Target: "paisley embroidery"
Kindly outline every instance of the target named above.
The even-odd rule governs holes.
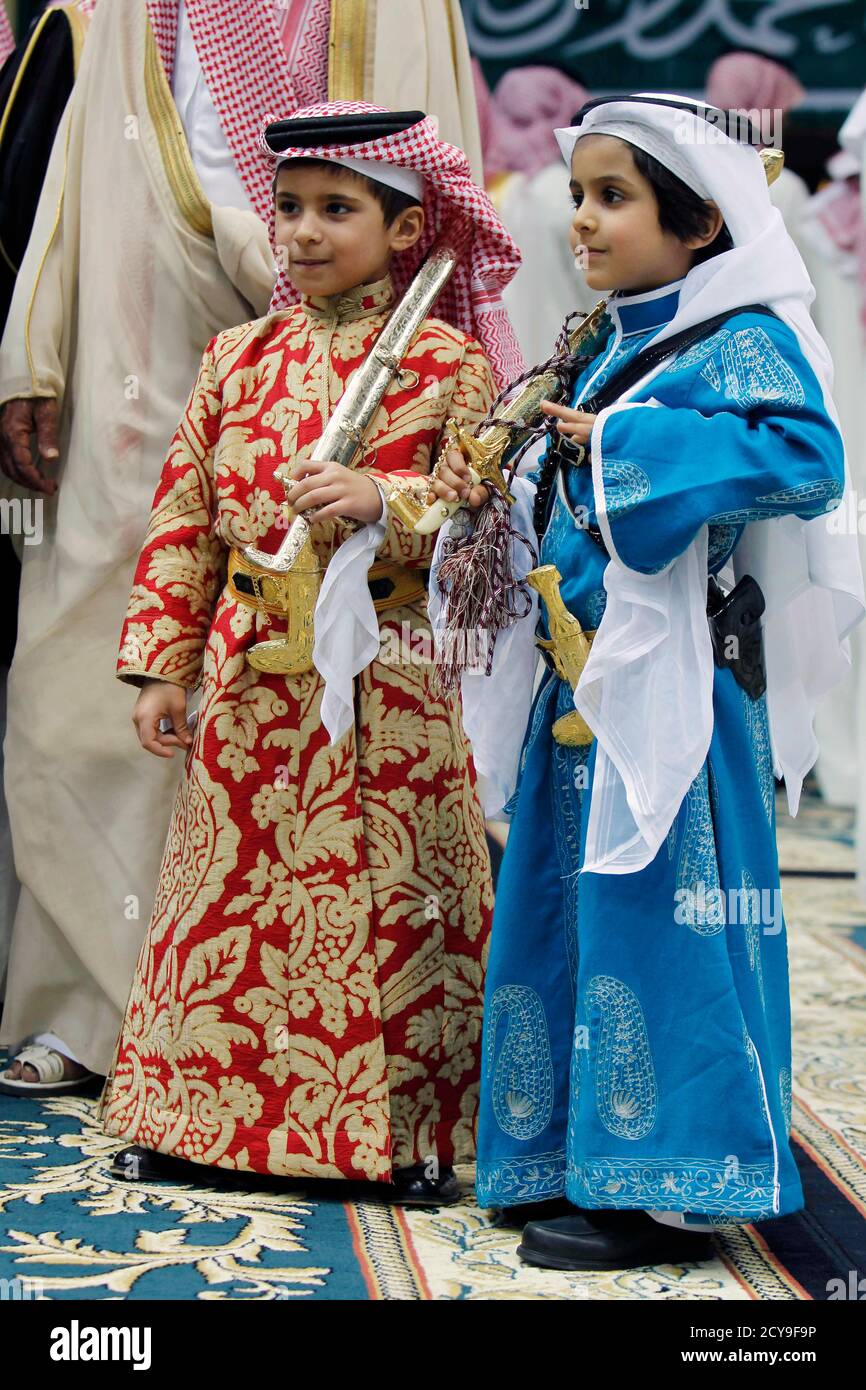
[[[738,529],[736,525],[716,525],[708,527],[708,566],[711,570],[720,565],[733,549],[737,539]]]
[[[569,1098],[567,1124],[567,1152],[572,1155],[580,1149],[580,1103],[583,1090],[583,1073],[590,1065],[587,1039],[588,1029],[576,1019],[575,1029],[569,1067]]]
[[[707,768],[705,764],[687,792],[685,800],[685,827],[677,869],[677,886],[683,919],[691,929],[704,936],[716,935],[725,925],[724,901],[721,892],[713,823],[709,800]]]
[[[741,919],[745,930],[750,969],[756,974],[758,989],[762,1005],[765,1006],[763,974],[760,946],[760,893],[756,886],[754,878],[748,869],[743,869],[741,879]]]
[[[573,529],[575,522],[566,500],[563,499],[560,487],[562,474],[560,470],[548,525],[543,537],[540,564],[551,562],[548,557],[556,554],[568,533]]]
[[[551,672],[547,679],[547,683],[539,691],[528,734],[521,757],[521,772],[525,764],[527,754],[545,723],[547,716],[547,707],[550,701],[558,692],[559,683],[555,675]]]
[[[775,786],[768,717],[765,696],[755,701],[745,691],[741,692],[746,725],[752,746],[754,759],[763,803],[768,822],[772,827],[775,801]]]
[[[573,749],[554,742],[552,746],[553,756],[553,775],[551,781],[552,814],[560,864],[573,866],[572,870],[563,872],[561,880],[563,900],[563,925],[573,998],[576,1002],[578,960],[578,906],[579,876],[576,870],[579,863],[583,798],[586,768],[590,750],[589,746]],[[558,681],[557,717],[574,708],[570,688]]]
[[[695,343],[679,353],[665,370],[675,373],[685,370],[705,361],[711,357],[716,348],[724,344],[731,335],[731,329],[721,328],[709,336]]]
[[[586,1014],[589,1022],[594,1064],[597,1109],[601,1122],[609,1132],[620,1137],[635,1140],[642,1138],[652,1130],[656,1121],[657,1088],[644,1017],[638,998],[623,982],[610,976],[597,975],[590,980],[586,992]]]
[[[510,819],[515,815],[518,807],[521,784],[528,754],[540,730],[544,726],[548,703],[555,693],[558,682],[556,676],[550,671],[536,694],[535,704],[528,732],[520,755],[515,789],[503,808],[503,814]]]
[[[748,1060],[750,1071],[754,1071],[755,1059],[752,1043],[748,1031],[747,1025],[743,1016],[742,1024],[744,1049]]]
[[[798,512],[806,509],[801,504],[812,502],[821,504],[820,511],[831,510],[830,504],[840,499],[844,491],[843,483],[835,479],[820,479],[807,482],[755,498],[757,502],[785,505],[795,504]]]
[[[792,1091],[791,1074],[789,1068],[781,1068],[779,1074],[779,1086],[781,1106],[787,1132],[790,1133],[792,1121]]]
[[[668,858],[669,862],[673,859],[676,843],[678,831],[678,819],[675,817],[667,836],[666,839]]]
[[[744,411],[760,406],[771,404],[791,409],[799,409],[805,402],[805,392],[799,379],[763,328],[753,327],[737,330],[721,349],[727,397],[735,400]]]
[[[705,365],[700,372],[700,376],[707,381],[712,388],[717,391],[721,389],[721,378],[714,359],[711,358]]]
[[[781,514],[768,508],[750,507],[744,507],[716,514],[707,519],[711,529],[714,525],[725,525],[742,526],[752,522],[777,518]]]
[[[718,823],[721,815],[719,793],[717,780],[709,759],[706,764],[708,777],[708,791],[710,803],[711,813],[714,823]]]
[[[585,609],[587,626],[591,629],[598,629],[605,611],[607,600],[607,592],[602,588],[591,593],[586,600]]]
[[[785,513],[766,505],[739,508],[726,512],[715,514],[708,519],[711,531],[715,525],[729,525],[740,526],[751,522],[774,519]],[[822,500],[810,509],[806,504],[822,485],[816,482],[803,485],[806,490],[805,501],[798,503],[796,498],[791,496],[788,500],[795,504],[789,508],[797,513],[818,516],[834,509],[841,495],[841,485],[832,480],[827,480],[823,486],[827,489],[824,497],[830,497],[830,501]],[[783,492],[777,492],[756,500],[766,502],[775,502],[782,507],[786,500]],[[790,494],[796,494],[797,488],[786,490]]]
[[[644,343],[648,333],[644,332],[633,337],[621,340],[606,362],[588,384],[589,391],[594,394],[640,350]]]
[[[638,465],[623,460],[613,459],[603,459],[603,480],[607,515],[612,518],[618,517],[631,510],[648,497],[651,489],[650,479]]]
[[[501,1130],[513,1138],[525,1140],[535,1137],[549,1124],[553,1105],[553,1071],[546,1018],[540,998],[535,990],[526,985],[504,985],[495,990],[490,1001],[485,1025],[490,1039],[490,1068],[495,1050],[497,1027],[502,1013],[508,1015],[508,1026],[495,1067],[491,1091],[494,1115]]]

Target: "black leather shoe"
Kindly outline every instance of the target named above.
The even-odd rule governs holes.
[[[549,1221],[565,1215],[574,1215],[579,1211],[563,1197],[557,1197],[493,1210],[492,1224],[497,1227],[522,1229],[530,1222]]]
[[[207,1179],[208,1168],[174,1156],[152,1151],[141,1146],[133,1145],[120,1150],[114,1157],[110,1166],[112,1176],[130,1181],[154,1181],[165,1180],[177,1182],[200,1182]]]
[[[682,1230],[659,1223],[642,1211],[583,1212],[549,1221],[530,1222],[525,1228],[518,1253],[525,1263],[558,1270],[615,1270],[712,1259],[715,1252],[708,1234]]]
[[[462,1195],[460,1186],[451,1167],[442,1167],[436,1179],[425,1177],[426,1165],[422,1163],[407,1168],[394,1170],[392,1182],[392,1200],[399,1205],[440,1206],[453,1204],[459,1201]]]

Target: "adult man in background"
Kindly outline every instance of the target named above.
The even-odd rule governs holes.
[[[0,337],[5,326],[19,268],[27,248],[56,132],[72,89],[79,64],[87,22],[75,3],[50,5],[36,18],[17,45],[4,5],[0,4],[0,205]],[[0,739],[5,734],[7,677],[16,641],[20,564],[17,553],[25,542],[23,516],[10,510],[0,531],[0,587],[4,599],[0,614]],[[4,995],[9,942],[20,888],[14,868],[10,826],[4,793],[0,786],[0,1002]],[[21,499],[5,499],[10,507],[21,506]]]

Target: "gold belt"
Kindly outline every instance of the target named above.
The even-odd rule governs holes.
[[[374,609],[378,612],[411,604],[426,596],[427,591],[422,577],[427,571],[407,568],[395,562],[381,561],[374,564],[368,573],[368,582],[374,602]]]
[[[252,566],[240,550],[232,548],[229,555],[228,586],[233,598],[245,605],[267,613],[286,615],[298,580],[293,570],[283,574],[265,572]],[[378,561],[370,568],[368,579],[375,610],[379,612],[413,603],[425,596],[426,591],[422,576],[423,571],[411,570],[394,562]]]

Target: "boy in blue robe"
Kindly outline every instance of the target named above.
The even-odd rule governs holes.
[[[707,126],[713,110],[681,98],[637,97],[592,102],[558,138],[571,167],[575,235],[591,287],[612,292],[592,360],[577,376],[569,407],[545,403],[558,432],[533,481],[551,500],[539,514],[540,566],[555,565],[566,610],[595,641],[577,691],[551,667],[538,684],[523,742],[508,842],[500,873],[486,988],[477,1181],[478,1202],[528,1218],[519,1253],[530,1263],[560,1269],[611,1269],[710,1257],[713,1226],[783,1216],[804,1206],[791,1146],[791,1035],[787,954],[775,837],[775,773],[785,776],[792,810],[816,750],[810,726],[820,667],[828,685],[844,668],[844,634],[863,613],[855,538],[829,534],[825,513],[839,505],[846,484],[843,445],[833,417],[826,353],[805,312],[812,287],[768,195],[758,150]],[[766,599],[763,657],[754,647],[761,596],[750,590],[751,649],[738,652],[737,609],[716,625],[716,663],[707,613],[707,581],[723,571],[727,581],[715,600],[750,572]],[[673,349],[612,405],[581,411],[643,350],[670,337]],[[477,507],[486,497],[454,450],[437,472],[436,494]],[[497,703],[492,681],[464,716],[479,770]],[[568,736],[567,725],[583,717],[597,738]],[[681,330],[709,324],[677,352]],[[551,615],[545,602],[539,631],[549,638]]]

